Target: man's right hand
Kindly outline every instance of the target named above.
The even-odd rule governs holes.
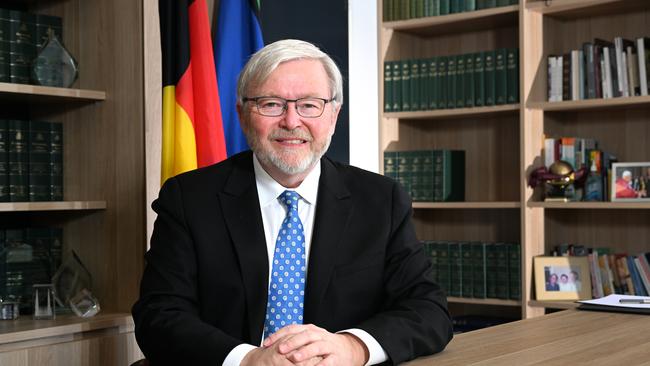
[[[322,359],[322,357],[316,357],[297,363],[291,362],[288,358],[291,354],[284,355],[280,353],[278,349],[280,342],[277,342],[269,347],[259,347],[249,352],[242,360],[240,366],[313,366],[319,363]]]

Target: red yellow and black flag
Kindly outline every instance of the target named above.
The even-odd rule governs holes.
[[[168,178],[180,173],[215,163],[226,158],[226,152],[213,54],[209,19],[205,0],[159,0],[159,6],[161,37],[163,80],[162,165],[161,178],[163,182]]]

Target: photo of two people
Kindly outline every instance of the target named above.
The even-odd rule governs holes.
[[[546,291],[575,292],[580,292],[582,288],[582,285],[579,274],[580,272],[578,268],[562,266],[544,266],[545,282],[545,287]]]

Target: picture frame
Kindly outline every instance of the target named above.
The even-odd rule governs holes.
[[[650,162],[627,162],[623,163],[613,163],[610,182],[610,196],[612,201],[626,202],[650,201],[649,193],[650,177]]]
[[[583,300],[592,298],[590,270],[588,257],[569,256],[563,257],[538,256],[534,258],[534,272],[536,295],[536,300]]]

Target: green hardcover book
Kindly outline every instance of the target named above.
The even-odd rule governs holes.
[[[450,13],[458,13],[462,11],[463,11],[461,5],[461,0],[450,0]]]
[[[392,15],[393,15],[392,20],[399,20],[403,19],[402,10],[402,0],[392,0],[392,10],[393,8]]]
[[[507,50],[502,48],[496,50],[495,63],[495,103],[498,105],[506,104],[507,98],[507,74],[506,70]]]
[[[9,81],[13,83],[21,83],[26,84],[30,82],[31,67],[31,62],[36,56],[37,51],[35,42],[36,34],[36,20],[35,15],[19,11],[9,10],[10,26],[10,42],[9,40],[10,54]]]
[[[63,201],[64,198],[63,191],[63,124],[56,122],[50,122],[50,129],[51,140],[50,149],[50,196],[52,201]]]
[[[438,16],[441,14],[440,11],[440,1],[442,0],[429,0],[431,3],[431,16]]]
[[[393,90],[392,67],[392,62],[386,61],[384,64],[384,112],[392,112],[393,102],[392,97],[393,99]]]
[[[461,150],[437,150],[434,154],[434,201],[444,202],[463,201],[465,188],[465,152]]]
[[[421,102],[420,97],[420,73],[419,68],[420,64],[420,60],[416,59],[410,61],[411,72],[410,73],[410,103],[409,101],[410,110],[413,111],[419,110]]]
[[[413,16],[411,13],[411,2],[417,0],[401,0],[402,6],[402,19],[405,20],[411,19]]]
[[[411,111],[410,101],[411,103],[410,90],[411,86],[410,69],[410,60],[402,60],[401,62],[402,78],[401,82],[402,86],[402,91],[401,100],[402,104],[401,111]]]
[[[438,265],[438,284],[444,289],[447,294],[450,294],[451,284],[451,271],[449,251],[449,242],[443,241],[438,241],[437,245]]]
[[[496,3],[497,0],[484,0],[485,2],[485,8],[493,8],[497,6]]]
[[[429,105],[427,109],[429,110],[433,110],[437,109],[438,97],[439,90],[438,85],[439,81],[438,74],[438,61],[437,57],[433,57],[428,59],[429,63],[429,69],[428,67],[429,75],[429,90],[428,101]]]
[[[434,186],[433,188],[434,180],[434,167],[433,158],[434,152],[431,150],[427,150],[422,152],[422,172],[421,189],[422,193],[423,201],[428,202],[432,202],[433,200]]]
[[[498,7],[510,5],[510,0],[496,0],[496,6]]]
[[[475,56],[474,52],[469,54],[465,54],[465,63],[464,84],[465,108],[474,107],[475,100],[474,77],[474,62]]]
[[[478,298],[486,298],[486,253],[486,249],[487,243],[475,242],[472,244],[473,270],[473,297]]]
[[[486,246],[485,256],[486,255],[486,298],[497,298],[496,283],[497,285],[497,244],[493,243],[488,243]]]
[[[485,85],[484,62],[484,52],[478,52],[474,54],[474,79],[473,77],[474,85],[474,106],[480,107],[485,105]]]
[[[461,108],[465,107],[465,55],[458,55],[456,58],[455,96],[456,97],[455,108]]]
[[[495,98],[496,94],[495,83],[496,85],[495,72],[495,63],[496,51],[485,51],[484,54],[484,68],[485,90],[485,101],[484,105],[487,106],[495,105],[496,101]]]
[[[450,0],[439,0],[439,15],[446,15],[450,13]]]
[[[447,108],[455,108],[456,104],[456,64],[457,56],[447,56],[447,75],[446,79],[447,99]]]
[[[29,143],[28,147],[29,163],[28,191],[29,197],[29,201],[33,202],[38,201],[49,201],[51,197],[50,194],[50,148],[51,142],[50,123],[42,121],[29,121]]]
[[[508,48],[507,51],[507,86],[506,90],[507,96],[506,103],[510,104],[519,103],[519,53],[517,48]]]
[[[16,120],[9,120],[9,149],[8,153],[9,169],[9,188],[10,202],[25,202],[29,200],[28,189],[28,164],[29,160],[28,149],[29,125],[28,121]]]
[[[425,17],[425,0],[416,0],[415,15],[416,18],[420,18]]]
[[[515,300],[521,300],[521,252],[520,245],[515,243],[507,243],[509,260],[508,266],[509,280],[509,298]]]
[[[25,236],[27,244],[31,247],[32,253],[32,261],[35,265],[31,274],[32,283],[50,283],[55,271],[56,270],[50,267],[50,260],[51,234],[49,228],[27,228],[25,231]]]
[[[429,109],[429,104],[430,84],[429,63],[429,59],[420,59],[420,71],[419,69],[420,76],[420,94],[419,92],[420,105],[419,110],[425,110]]]
[[[8,151],[8,136],[9,132],[8,127],[8,121],[0,118],[0,202],[9,202],[9,174]]]
[[[408,0],[410,1],[409,5],[410,5],[409,11],[410,19],[416,18],[418,17],[417,8],[418,7],[417,5],[420,0]]]
[[[509,0],[509,4],[512,5],[517,5],[519,4],[519,0]]]
[[[465,297],[473,297],[473,259],[472,244],[469,242],[460,242],[459,245],[460,249],[461,263],[461,287],[460,296]]]
[[[438,245],[436,241],[427,241],[427,250],[426,252],[429,256],[431,262],[432,268],[432,273],[431,278],[437,283],[439,283],[438,272]]]
[[[0,82],[9,82],[10,78],[9,76],[11,45],[11,38],[10,25],[11,23],[9,14],[9,10],[5,9],[0,9]]]
[[[464,11],[473,11],[477,10],[476,5],[476,0],[464,0],[465,6]]]
[[[486,0],[476,0],[476,8],[477,10],[486,9],[487,5],[486,4]]]
[[[409,151],[410,171],[410,181],[411,191],[410,193],[412,200],[417,202],[422,201],[420,184],[422,175],[422,156],[421,151]]]
[[[450,279],[449,296],[456,297],[461,297],[462,281],[461,254],[460,247],[459,243],[455,242],[450,242],[448,248],[450,267]]]
[[[398,153],[395,151],[384,151],[384,175],[393,179],[397,181],[398,177],[397,163]]]
[[[383,5],[382,9],[383,13],[383,17],[382,18],[384,22],[392,21],[393,19],[393,2],[394,0],[383,0]]]
[[[5,229],[0,229],[0,298],[5,298],[6,294],[6,252],[5,233]]]
[[[509,271],[508,273],[509,264],[508,247],[506,243],[498,243],[496,246],[496,297],[502,299],[509,299]]]
[[[393,89],[392,101],[393,103],[392,112],[402,111],[402,80],[401,65],[401,61],[392,61],[391,63],[393,72],[392,74],[393,86],[392,91]]]
[[[4,262],[5,267],[4,276],[4,293],[0,294],[4,301],[17,301],[21,303],[28,301],[24,294],[26,289],[26,279],[23,275],[22,267],[26,266],[32,262],[32,254],[31,247],[28,246],[25,239],[25,234],[23,229],[5,229],[4,256]]]
[[[447,57],[443,56],[438,57],[438,65],[437,72],[438,70],[437,85],[437,109],[446,109],[447,107],[448,94],[447,87],[448,74],[447,69]]]
[[[402,186],[406,192],[410,194],[411,189],[410,185],[410,181],[411,171],[410,173],[411,165],[410,156],[409,152],[405,151],[397,151],[397,164],[398,174],[397,172],[398,181]]]

